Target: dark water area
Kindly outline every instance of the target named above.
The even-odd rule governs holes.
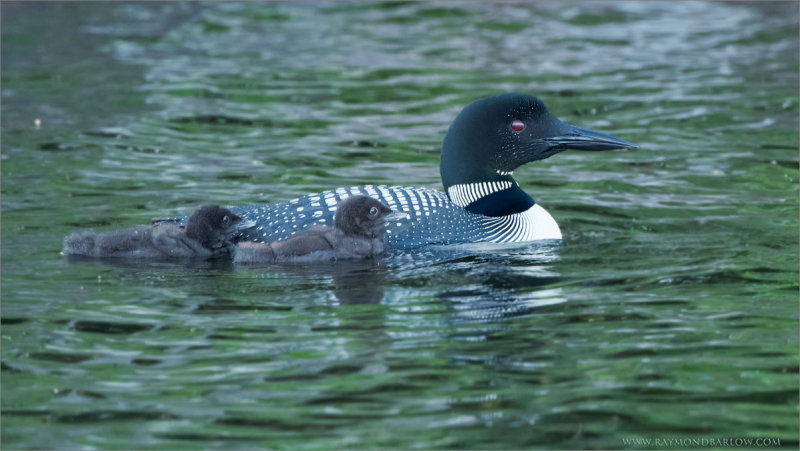
[[[721,439],[753,440],[747,448],[798,448],[798,6],[796,2],[379,3],[355,2],[246,3],[2,3],[2,351],[2,448],[7,449],[374,449],[665,448],[654,440],[689,440],[666,448],[729,448]],[[439,247],[393,254],[373,263],[240,267],[224,262],[192,264],[73,261],[59,255],[63,235],[80,228],[106,229],[146,223],[155,217],[183,215],[204,202],[237,205],[278,202],[336,187],[381,184],[442,188],[438,168],[441,139],[458,111],[475,99],[507,91],[535,94],[563,121],[635,142],[638,149],[607,152],[567,152],[518,168],[514,177],[561,224],[563,242]]]

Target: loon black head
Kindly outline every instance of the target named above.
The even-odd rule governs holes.
[[[334,219],[334,226],[349,235],[355,235],[370,238],[375,238],[381,235],[384,231],[384,226],[387,221],[398,218],[402,216],[408,216],[404,213],[395,213],[385,205],[379,201],[370,197],[362,195],[355,195],[344,200],[338,205]]]
[[[206,205],[196,209],[187,221],[185,231],[186,236],[192,239],[199,241],[205,248],[212,249],[217,249],[230,244],[235,236],[239,233],[239,228],[242,218],[236,215],[226,208],[216,205]]]
[[[604,134],[568,125],[551,115],[541,100],[528,95],[508,93],[476,101],[464,108],[451,125],[444,140],[441,157],[440,172],[445,189],[453,201],[470,211],[491,216],[501,216],[526,210],[534,204],[533,200],[518,187],[511,174],[514,169],[526,163],[547,158],[564,150],[606,150],[635,147],[626,141]]]

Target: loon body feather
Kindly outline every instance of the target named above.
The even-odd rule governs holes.
[[[504,217],[492,217],[471,213],[453,202],[443,193],[432,189],[411,187],[376,185],[368,185],[336,189],[304,196],[287,202],[254,206],[232,207],[232,211],[247,221],[254,221],[257,225],[242,232],[240,239],[249,241],[268,242],[287,238],[311,227],[322,225],[332,225],[336,207],[341,200],[354,195],[366,195],[377,199],[395,211],[406,213],[411,217],[388,225],[386,236],[387,246],[393,249],[405,249],[434,244],[450,244],[480,242],[506,243],[542,239],[561,239],[561,234],[556,223],[544,209],[536,205],[524,212]]]

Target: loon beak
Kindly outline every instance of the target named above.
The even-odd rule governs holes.
[[[624,140],[602,133],[584,129],[566,124],[559,128],[559,136],[545,138],[542,140],[549,144],[551,149],[597,151],[630,148],[634,148],[638,146]]]
[[[402,212],[392,212],[384,218],[385,222],[389,223],[401,220],[405,220],[410,219],[410,215],[406,213]]]
[[[245,230],[253,227],[257,225],[257,222],[253,220],[246,220],[242,219],[240,223],[238,223],[236,227],[240,230]]]

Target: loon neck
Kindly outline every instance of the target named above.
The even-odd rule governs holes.
[[[445,187],[451,201],[473,213],[496,217],[509,215],[526,211],[534,205],[535,201],[521,189],[510,173],[498,173],[496,175],[469,182],[451,185]]]

